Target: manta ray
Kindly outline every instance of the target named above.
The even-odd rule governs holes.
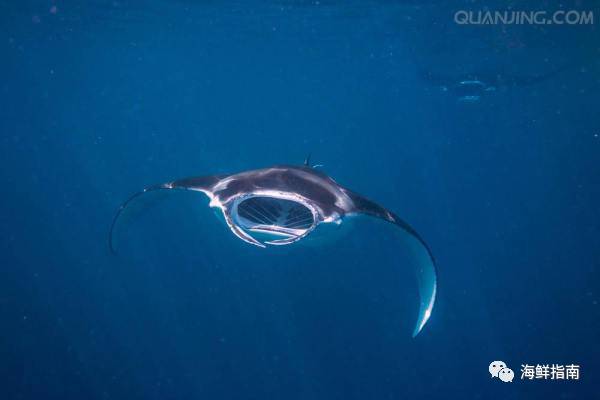
[[[434,71],[420,70],[420,76],[424,81],[455,97],[459,102],[476,102],[480,100],[484,97],[498,92],[520,87],[528,87],[548,81],[560,74],[576,68],[582,63],[577,60],[573,60],[549,71],[529,75],[525,74],[519,75],[501,70],[475,71],[465,74],[452,75],[440,73]]]
[[[413,338],[421,331],[430,317],[435,302],[437,287],[437,276],[435,262],[429,247],[417,232],[408,224],[392,212],[367,198],[342,186],[320,170],[309,166],[308,160],[301,166],[281,165],[226,175],[211,175],[185,178],[148,187],[134,194],[121,205],[114,218],[110,229],[109,240],[110,249],[114,252],[113,233],[119,217],[132,201],[146,193],[161,190],[184,190],[202,193],[210,199],[209,206],[219,210],[226,224],[234,235],[245,242],[261,248],[294,244],[330,224],[341,225],[347,219],[364,216],[380,219],[399,228],[401,244],[407,247],[414,258],[420,299],[419,314],[413,333]]]

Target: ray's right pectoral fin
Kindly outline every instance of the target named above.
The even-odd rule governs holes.
[[[146,208],[155,202],[150,201],[151,196],[146,200],[147,196],[142,196],[148,193],[164,192],[170,190],[189,190],[202,192],[212,200],[213,196],[212,190],[213,186],[223,178],[223,176],[206,176],[200,177],[187,178],[166,183],[150,186],[130,196],[118,209],[112,221],[109,233],[109,247],[112,253],[116,253],[115,244],[115,235],[116,229],[126,212],[139,211]]]
[[[409,231],[402,226],[406,223],[402,222],[402,224],[395,224],[402,228],[402,240],[413,255],[418,285],[419,299],[419,312],[416,324],[413,333],[413,337],[417,336],[421,331],[430,318],[436,298],[437,290],[437,273],[434,259],[428,247],[425,243],[418,235],[414,235],[412,228]]]
[[[437,272],[434,258],[427,244],[411,226],[393,213],[378,204],[352,192],[348,192],[352,198],[356,207],[355,212],[382,219],[395,225],[400,228],[400,239],[403,244],[412,254],[418,283],[419,300],[419,312],[416,324],[413,333],[413,337],[417,336],[421,331],[431,316],[437,293]]]

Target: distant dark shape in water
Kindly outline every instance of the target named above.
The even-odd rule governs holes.
[[[399,228],[402,245],[407,246],[414,258],[419,286],[420,306],[418,318],[413,336],[420,332],[430,317],[435,302],[437,281],[435,264],[429,247],[413,228],[390,211],[370,200],[340,185],[327,175],[309,166],[307,160],[304,166],[291,166],[283,165],[248,171],[230,175],[220,175],[193,177],[151,186],[131,196],[119,209],[112,222],[109,239],[110,248],[114,253],[113,233],[120,215],[133,200],[150,191],[178,189],[200,192],[209,197],[209,206],[219,209],[228,227],[240,239],[250,244],[260,247],[288,245],[300,241],[312,233],[322,231],[325,236],[331,233],[326,227],[340,226],[346,218],[364,216],[374,217],[388,222]]]
[[[542,74],[532,75],[516,75],[504,73],[493,73],[475,72],[466,74],[454,75],[447,75],[431,72],[433,71],[421,71],[421,77],[423,81],[445,93],[449,94],[460,102],[478,102],[483,98],[499,91],[505,91],[515,87],[526,87],[534,85],[550,80],[558,74],[566,70],[575,66],[575,64],[570,64]]]

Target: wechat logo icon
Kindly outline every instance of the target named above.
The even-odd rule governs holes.
[[[498,378],[503,382],[512,382],[514,378],[514,373],[512,369],[508,368],[506,364],[502,361],[494,361],[490,363],[490,364],[488,369],[491,375],[491,379]]]

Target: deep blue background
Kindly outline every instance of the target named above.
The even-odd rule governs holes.
[[[595,10],[595,26],[458,26],[452,22],[456,9],[505,9],[508,3],[386,2],[313,2],[87,1],[0,1],[0,188],[0,399],[333,399],[598,398],[600,319],[600,85],[598,7],[578,1],[565,6]],[[394,244],[359,229],[338,243],[265,252],[238,241],[213,217],[203,198],[177,193],[134,220],[117,257],[108,252],[106,236],[114,211],[128,195],[149,184],[186,176],[240,171],[280,163],[301,163],[308,152],[336,180],[386,205],[414,225],[430,244],[439,263],[439,296],[431,321],[416,339],[409,338],[418,304],[412,276],[394,258]],[[538,85],[504,88],[476,103],[464,104],[421,78],[425,70],[457,76],[478,71],[517,77],[541,74],[569,65],[564,72]],[[582,377],[579,382],[521,381],[521,364],[580,364]],[[512,385],[491,380],[486,367],[496,358],[505,361],[518,375]],[[517,3],[520,9],[556,9],[552,2]]]

